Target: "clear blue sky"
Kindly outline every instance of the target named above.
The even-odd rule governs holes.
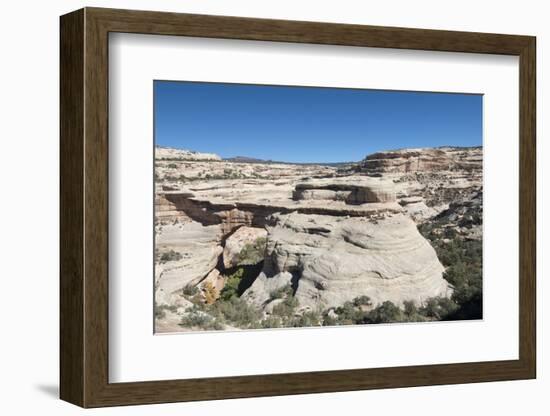
[[[461,146],[478,146],[482,144],[482,95],[477,95],[325,88],[290,87],[217,83],[154,81],[155,141],[157,145],[214,153],[224,157],[244,156],[290,162],[330,162],[357,161],[376,151],[410,147]]]

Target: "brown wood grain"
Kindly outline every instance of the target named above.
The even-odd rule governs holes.
[[[85,407],[90,407],[326,392],[524,379],[536,377],[535,286],[536,203],[535,184],[535,38],[525,36],[352,25],[107,9],[86,8],[61,17],[61,176],[60,311],[61,399]],[[116,32],[306,43],[494,54],[517,55],[520,59],[520,257],[519,282],[520,320],[519,360],[299,373],[127,383],[108,383],[108,36],[108,32]]]
[[[83,153],[84,119],[83,109],[84,101],[84,44],[83,40],[84,28],[84,12],[80,10],[61,19],[60,26],[60,191],[60,398],[79,405],[84,405],[83,378],[86,370],[83,362],[84,335],[84,317],[83,313],[84,295],[83,285],[84,281],[83,264],[84,247],[83,210],[84,187],[83,180],[84,164]]]

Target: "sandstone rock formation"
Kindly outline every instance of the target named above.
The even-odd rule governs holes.
[[[467,171],[480,169],[482,158],[482,147],[475,148],[441,147],[443,148],[405,149],[375,153],[368,156],[359,165],[359,170],[371,173],[393,173],[443,171],[451,171],[456,170]]]
[[[242,261],[242,251],[259,240],[267,242],[263,259],[254,259],[255,266],[247,272],[246,284],[239,289],[240,297],[260,309],[268,317],[274,308],[284,302],[282,298],[273,299],[273,292],[288,285],[303,310],[328,310],[364,294],[370,298],[373,308],[388,300],[401,307],[404,301],[412,301],[418,306],[431,297],[451,297],[452,288],[443,277],[444,269],[431,245],[418,231],[417,226],[429,225],[433,234],[445,236],[451,230],[463,238],[480,240],[482,236],[482,148],[409,149],[376,153],[353,165],[341,166],[275,163],[237,158],[232,161],[222,160],[218,156],[158,147],[155,169],[155,234],[157,254],[155,269],[156,305],[167,308],[157,319],[157,331],[179,331],[177,321],[188,314],[189,300],[182,296],[185,287],[197,288],[199,296],[219,297],[232,273],[251,262]]]
[[[201,281],[200,286],[203,291],[207,291],[211,290],[212,292],[207,295],[212,298],[208,300],[214,300],[218,298],[225,284],[225,280],[218,269],[214,269]]]
[[[188,222],[183,224],[173,224],[157,226],[157,235],[161,234],[162,238],[157,238],[157,246],[159,259],[156,263],[155,274],[156,279],[155,283],[156,289],[155,295],[157,304],[171,304],[174,298],[186,285],[196,285],[214,269],[223,250],[219,244],[222,236],[219,225],[205,226],[196,222]],[[163,253],[176,253],[174,260],[163,261]]]
[[[408,300],[420,304],[427,298],[438,296],[447,297],[451,292],[449,285],[442,277],[443,268],[430,244],[420,235],[414,223],[403,214],[394,214],[378,220],[370,220],[366,218],[352,218],[293,213],[275,216],[275,224],[268,228],[268,248],[263,271],[244,296],[263,308],[268,304],[273,291],[286,285],[291,285],[300,304],[315,309],[325,309],[340,305],[360,295],[368,295],[375,305],[389,300],[399,305]]]
[[[155,160],[181,160],[204,161],[211,161],[222,160],[218,155],[211,153],[203,153],[192,151],[180,149],[171,148],[167,147],[156,146],[155,151]]]
[[[323,179],[295,184],[293,195],[293,200],[319,200],[342,201],[348,204],[359,205],[369,203],[383,203],[396,201],[395,191],[395,187],[393,183],[375,178],[357,177],[351,178],[346,176],[345,178]]]
[[[419,196],[414,197],[405,197],[400,199],[398,203],[403,206],[404,210],[408,215],[411,218],[416,222],[421,222],[433,217],[438,214],[438,210],[427,206],[423,197]]]
[[[250,265],[250,263],[247,259],[243,259],[241,255],[242,250],[248,245],[251,246],[260,239],[265,239],[267,235],[267,232],[264,228],[240,227],[239,229],[226,239],[223,254],[223,263],[225,268],[228,269],[242,265]]]

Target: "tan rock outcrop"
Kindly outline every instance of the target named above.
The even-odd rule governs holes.
[[[360,170],[371,173],[420,172],[461,170],[464,171],[481,170],[482,152],[481,147],[475,148],[441,147],[441,148],[405,149],[375,153],[367,156],[359,166]]]
[[[225,285],[225,279],[220,273],[218,269],[214,269],[201,281],[200,286],[203,292],[210,290],[213,292],[206,295],[207,297],[211,297],[212,299],[209,298],[208,300],[216,299],[219,298],[220,293]]]
[[[204,153],[181,149],[167,147],[155,146],[155,159],[160,160],[182,160],[205,161],[217,161],[221,160],[221,157],[215,154],[211,153]]]
[[[179,320],[186,314],[181,295],[183,288],[188,285],[196,286],[204,296],[206,292],[219,296],[230,270],[240,265],[239,256],[244,246],[266,236],[267,244],[261,273],[256,277],[261,264],[249,269],[243,297],[259,306],[268,314],[281,299],[271,300],[272,291],[287,285],[293,287],[301,308],[321,310],[338,306],[361,295],[370,296],[374,306],[388,300],[400,306],[408,299],[420,305],[426,298],[451,295],[452,290],[442,276],[443,268],[429,242],[419,234],[416,225],[433,226],[433,235],[448,235],[450,228],[462,238],[482,239],[482,148],[410,149],[377,153],[358,163],[333,166],[254,162],[248,163],[242,158],[230,161],[194,153],[158,151],[155,169],[156,197],[155,204],[157,260],[155,265],[156,305],[170,305],[157,329],[177,332]],[[168,261],[160,261],[160,255],[171,251],[181,254]]]
[[[390,181],[381,180],[377,178],[355,177],[346,177],[344,178],[338,178],[322,179],[306,182],[296,184],[293,196],[293,200],[314,200],[343,201],[347,204],[351,204],[358,205],[370,203],[384,203],[396,201],[395,188],[394,184]]]
[[[174,260],[162,261],[156,261],[156,286],[155,297],[158,304],[171,304],[173,295],[178,293],[187,285],[196,285],[214,269],[223,250],[220,244],[222,233],[219,225],[205,226],[196,222],[190,222],[185,224],[167,225],[161,226],[157,228],[156,248],[161,259],[163,253],[172,252],[177,253]]]
[[[444,270],[429,242],[420,235],[414,223],[401,213],[378,220],[370,220],[366,218],[337,218],[328,216],[293,214],[277,215],[276,225],[268,228],[268,242],[266,259],[262,273],[244,294],[246,298],[263,307],[269,303],[271,293],[282,286],[291,285],[300,304],[315,309],[324,309],[340,305],[360,295],[369,296],[374,305],[389,300],[399,305],[408,300],[421,304],[425,299],[436,296],[450,296],[452,290],[442,276]]]
[[[226,239],[223,254],[223,259],[224,267],[228,269],[241,265],[249,265],[246,260],[241,258],[241,252],[246,245],[252,245],[259,239],[265,239],[267,235],[267,231],[263,228],[241,227]]]

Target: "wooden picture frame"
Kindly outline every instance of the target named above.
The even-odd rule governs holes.
[[[93,407],[327,392],[525,379],[536,378],[536,295],[535,256],[536,250],[535,49],[535,37],[524,36],[337,24],[92,8],[86,8],[61,16],[61,74],[60,233],[60,395],[62,399],[83,407]],[[519,359],[515,360],[348,370],[124,383],[109,383],[108,374],[108,111],[108,36],[110,32],[340,45],[473,53],[514,55],[519,57],[520,74],[519,109],[520,128],[519,287]]]

